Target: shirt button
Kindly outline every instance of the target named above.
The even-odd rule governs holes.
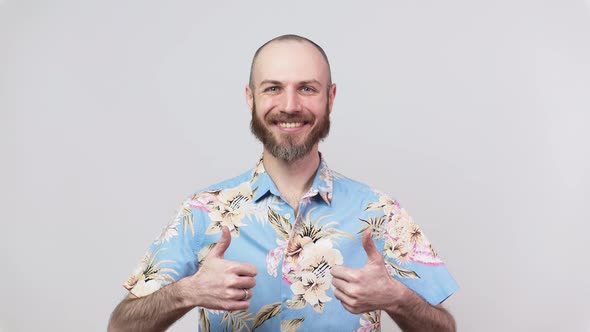
[[[291,215],[289,213],[285,213],[287,214],[284,214],[284,218],[286,219],[290,219]]]

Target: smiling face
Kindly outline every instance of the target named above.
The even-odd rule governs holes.
[[[318,142],[328,135],[330,124],[329,117],[335,96],[336,88],[330,81],[329,69],[326,61],[318,50],[310,42],[293,40],[272,41],[260,51],[253,66],[251,86],[246,86],[246,97],[252,113],[251,129],[253,133],[263,144],[266,150],[279,160],[290,161],[299,159],[313,151],[317,151]]]

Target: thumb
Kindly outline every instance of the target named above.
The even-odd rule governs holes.
[[[368,258],[368,263],[379,261],[383,259],[381,254],[377,249],[373,241],[372,236],[372,228],[370,227],[363,233],[362,238],[362,242],[364,249],[367,254]]]
[[[223,226],[222,229],[222,234],[220,239],[214,247],[209,254],[209,256],[211,256],[219,258],[223,258],[225,252],[229,246],[231,242],[231,237],[230,232],[227,226]]]

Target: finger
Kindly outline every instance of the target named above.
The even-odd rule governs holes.
[[[362,241],[363,247],[368,257],[368,261],[371,262],[379,261],[383,259],[381,254],[377,249],[373,241],[372,236],[372,228],[368,228],[363,234],[362,237]]]
[[[246,288],[242,289],[242,291],[246,290],[248,291],[248,295],[244,300],[243,294],[241,300],[243,301],[247,301],[251,299],[253,296],[253,290],[251,289]]]
[[[249,289],[255,287],[256,283],[256,282],[255,278],[251,277],[239,277],[238,275],[234,281],[229,284],[230,287],[238,288],[243,289],[241,288]]]
[[[229,230],[227,226],[223,226],[222,229],[222,234],[220,239],[211,251],[210,250],[209,256],[220,258],[223,258],[225,252],[229,246],[231,242],[231,236]]]
[[[257,270],[256,266],[251,264],[245,263],[237,263],[237,261],[231,270],[231,272],[232,272],[240,276],[253,277],[257,275]]]
[[[252,298],[253,294],[253,293],[252,289],[244,288],[233,288],[229,290],[231,295],[227,298],[229,299],[239,301],[247,301]]]
[[[351,297],[350,297],[339,289],[335,289],[334,292],[334,296],[344,305],[349,305],[353,302]]]
[[[346,310],[355,315],[362,313],[363,313],[363,310],[357,309],[356,307],[343,303],[342,304],[343,306]]]
[[[362,308],[358,306],[358,301],[339,290],[335,290],[334,293],[335,297],[339,300],[344,308],[348,311],[354,314],[358,314],[362,312],[363,312]]]
[[[248,301],[235,300],[231,300],[223,304],[221,309],[229,311],[241,310],[245,310],[249,308],[250,304]]]
[[[333,277],[339,279],[346,281],[351,281],[352,279],[351,273],[352,275],[352,273],[355,269],[339,265],[333,267],[330,271]]]
[[[334,289],[340,291],[338,292],[346,293],[346,291],[350,283],[341,279],[336,278],[332,278],[332,285],[336,288]]]
[[[358,314],[354,308],[346,304],[342,303],[343,307],[348,311],[353,314]]]

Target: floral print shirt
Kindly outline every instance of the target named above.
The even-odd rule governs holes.
[[[377,247],[382,250],[386,266],[392,277],[400,281],[433,305],[441,303],[457,289],[457,285],[419,227],[397,201],[371,187],[347,178],[329,169],[322,158],[311,188],[300,200],[297,215],[286,202],[265,170],[261,159],[253,170],[198,192],[183,203],[177,215],[150,247],[137,268],[124,285],[130,292],[139,297],[148,295],[168,284],[195,273],[221,235],[222,226],[227,226],[233,239],[225,254],[225,259],[254,264],[258,271],[249,310],[223,311],[199,308],[199,324],[201,331],[352,331],[359,332],[380,331],[380,310],[357,315],[349,313],[334,296],[330,270],[335,265],[341,264],[353,268],[361,268],[368,261],[360,237],[367,228],[373,228],[373,239]]]

